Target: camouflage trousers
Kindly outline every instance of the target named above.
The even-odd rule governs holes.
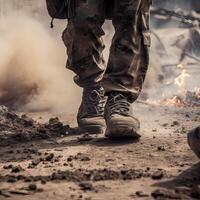
[[[135,101],[140,94],[145,77],[148,68],[149,62],[150,30],[149,32],[149,10],[152,0],[78,0],[76,6],[76,16],[68,21],[67,27],[63,33],[63,40],[67,48],[68,59],[66,67],[73,71],[76,75],[74,79],[77,84],[81,87],[89,87],[102,84],[107,94],[111,92],[124,92],[130,99],[130,101]],[[107,6],[112,7],[112,23],[115,29],[115,33],[111,43],[110,53],[107,65],[103,57],[103,51],[105,47],[102,36],[105,34],[102,28],[106,18],[106,14]],[[114,5],[107,5],[111,2]]]

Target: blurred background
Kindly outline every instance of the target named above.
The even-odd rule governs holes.
[[[50,18],[47,14],[45,0],[0,0],[0,53],[1,57],[0,62],[0,103],[7,106],[12,109],[20,111],[37,111],[64,112],[72,113],[76,111],[79,104],[81,90],[73,82],[73,74],[65,69],[66,57],[66,50],[62,42],[61,37],[62,32],[67,24],[67,20],[55,20],[55,25],[54,29],[50,29]],[[154,103],[167,102],[172,99],[176,103],[177,99],[185,101],[193,95],[195,99],[199,96],[200,72],[200,34],[199,30],[200,14],[200,1],[194,0],[154,0],[151,15],[152,44],[151,51],[151,61],[144,88],[140,100]],[[113,33],[113,29],[111,24],[108,20],[104,26],[106,34],[105,39],[106,46],[105,57],[108,57],[110,43]]]

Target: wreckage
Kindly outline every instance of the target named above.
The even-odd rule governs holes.
[[[171,20],[175,20],[184,24],[190,27],[199,26],[200,22],[200,14],[194,11],[191,13],[187,13],[180,9],[176,11],[170,10],[165,8],[157,7],[153,7],[151,11],[151,15],[155,18],[161,20],[167,21]]]

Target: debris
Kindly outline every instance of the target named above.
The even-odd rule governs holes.
[[[17,166],[13,166],[11,172],[14,173],[18,173],[22,171],[24,171],[24,169],[19,165]]]
[[[28,189],[31,191],[36,191],[37,189],[37,185],[33,183],[31,183],[30,185],[29,183]]]
[[[87,134],[85,134],[81,137],[78,137],[78,141],[81,142],[85,142],[90,141],[94,139],[91,135]]]
[[[59,120],[58,118],[53,118],[49,120],[49,123],[45,124],[41,124],[28,117],[25,115],[20,116],[14,113],[9,111],[6,107],[2,106],[0,106],[0,132],[1,130],[0,139],[0,146],[4,146],[13,144],[36,140],[52,138],[53,137],[60,137],[66,133],[66,131],[71,132],[72,129],[67,125],[63,125]],[[29,152],[32,153],[37,153],[35,152]]]
[[[56,156],[52,153],[50,153],[50,154],[46,156],[45,160],[48,161],[52,161],[52,159]]]
[[[136,193],[135,193],[137,197],[149,197],[149,195],[144,193],[143,191],[136,191]]]
[[[157,180],[162,179],[164,175],[162,171],[159,170],[155,172],[151,175],[151,177],[153,180]]]
[[[165,146],[160,146],[156,149],[158,149],[158,151],[165,151],[165,149],[166,151]]]
[[[174,199],[172,200],[177,199],[184,199],[181,197],[184,197],[180,194],[178,194],[171,190],[157,189],[151,193],[152,197],[154,197],[154,199]]]
[[[91,182],[81,182],[80,184],[79,182],[79,186],[82,190],[86,191],[90,191],[94,189],[94,188]]]

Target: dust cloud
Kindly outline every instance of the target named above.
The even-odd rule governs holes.
[[[24,13],[17,14],[12,11],[5,16],[0,18],[0,56],[1,54],[0,63],[0,104],[6,105],[10,108],[22,111],[53,111],[57,112],[62,111],[72,112],[77,108],[80,97],[80,92],[76,87],[72,80],[73,75],[65,69],[66,56],[65,51],[66,51],[60,37],[62,29],[58,34],[51,34],[49,30],[40,22],[32,17]]]

